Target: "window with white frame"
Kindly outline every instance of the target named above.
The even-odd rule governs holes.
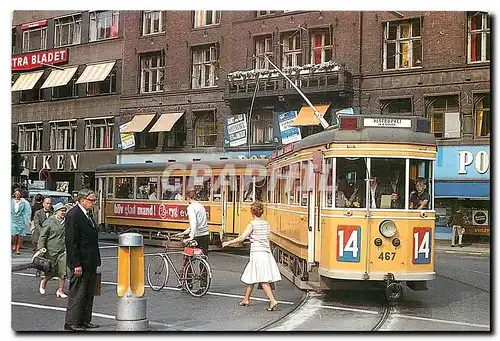
[[[277,13],[275,12],[277,11],[267,10],[260,10],[256,12],[257,17],[269,15]]]
[[[491,132],[491,113],[490,98],[490,94],[479,94],[474,96],[474,114],[476,129],[476,137],[489,137]]]
[[[162,52],[158,51],[153,53],[142,55],[140,57],[141,72],[140,93],[146,93],[163,91],[164,87],[163,83],[164,79],[164,58]]]
[[[413,19],[409,21],[387,22],[384,28],[384,48],[383,53],[384,57],[383,66],[383,70],[406,69],[422,66],[422,48],[420,27],[420,19]]]
[[[251,127],[251,143],[260,145],[265,144],[273,144],[273,127],[274,123],[273,118],[273,109],[262,109],[256,114],[252,115],[250,127]]]
[[[426,115],[431,121],[431,133],[434,133],[436,138],[460,138],[460,120],[458,96],[456,95],[451,95],[449,96],[443,96],[426,98]]]
[[[211,147],[216,145],[217,139],[217,128],[215,115],[215,111],[205,111],[201,112],[197,112],[195,120],[195,147]]]
[[[19,151],[38,151],[42,150],[42,146],[43,128],[42,122],[38,122],[34,123],[27,123],[19,124],[18,127],[19,128],[18,141]]]
[[[106,149],[113,148],[114,134],[114,118],[102,118],[100,119],[90,119],[86,120],[85,125],[85,149]]]
[[[67,121],[50,122],[50,150],[76,150],[76,142],[77,124],[76,120]]]
[[[195,89],[217,86],[218,74],[218,53],[217,48],[215,45],[199,48],[193,49],[193,60],[192,83],[192,88]]]
[[[476,12],[468,14],[468,61],[469,63],[490,61],[490,31],[491,27],[490,22],[490,16],[488,13]]]
[[[302,66],[302,54],[300,33],[295,33],[293,34],[285,35],[283,38],[283,67],[287,67]]]
[[[220,17],[221,11],[213,10],[196,10],[198,11],[194,11],[194,23],[193,27],[195,28],[213,25],[219,24],[220,22]]]
[[[116,64],[106,78],[106,79],[100,82],[93,82],[87,83],[87,96],[99,95],[112,94],[116,93]]]
[[[59,99],[70,98],[78,96],[77,86],[76,81],[78,79],[79,75],[78,71],[77,71],[66,85],[52,87],[52,99]]]
[[[92,13],[91,11],[90,16],[89,39],[91,42],[105,39],[114,38],[118,38],[119,11],[97,11]]]
[[[331,34],[327,29],[323,31],[313,32],[311,35],[311,64],[321,64],[326,62],[332,60],[333,54],[333,44]]]
[[[54,46],[57,47],[78,44],[81,42],[81,15],[74,15],[55,19],[55,33]]]
[[[255,39],[255,70],[264,69],[269,69],[270,63],[265,57],[266,55],[269,59],[273,60],[273,55],[272,40],[271,36],[262,36],[264,37],[259,37]]]
[[[159,33],[163,32],[163,15],[164,15],[163,11],[143,11],[142,26],[142,36],[147,35]]]
[[[42,50],[47,48],[47,26],[39,26],[33,28],[27,29],[23,31],[23,45],[22,52],[28,52],[33,51]]]

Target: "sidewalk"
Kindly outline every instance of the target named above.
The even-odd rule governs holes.
[[[456,246],[451,248],[451,244],[450,240],[444,240],[436,239],[435,243],[436,247],[436,250],[443,252],[455,254],[466,254],[480,256],[490,256],[490,243],[464,243],[465,246],[461,247]]]

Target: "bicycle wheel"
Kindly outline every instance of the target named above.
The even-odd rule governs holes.
[[[200,297],[204,295],[208,292],[211,282],[212,275],[209,263],[205,259],[196,257],[197,258],[192,257],[189,261],[185,267],[183,276],[184,280],[184,287],[192,296],[196,297]]]
[[[147,268],[147,278],[149,286],[155,291],[159,291],[166,285],[168,278],[169,273],[169,269],[167,261],[162,255],[159,254],[152,257],[149,262]]]

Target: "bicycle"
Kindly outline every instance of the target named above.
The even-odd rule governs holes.
[[[149,286],[155,291],[161,291],[168,281],[169,273],[169,265],[172,267],[181,287],[195,297],[200,297],[204,295],[208,292],[211,283],[212,273],[210,266],[206,258],[201,249],[197,247],[198,243],[194,240],[187,242],[182,250],[175,251],[169,250],[170,239],[167,235],[167,241],[165,251],[154,255],[150,260],[147,267],[147,278]],[[183,254],[183,264],[178,272],[173,262],[169,256],[171,254]]]

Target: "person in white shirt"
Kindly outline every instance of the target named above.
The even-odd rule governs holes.
[[[209,245],[209,234],[207,214],[205,209],[203,205],[196,200],[196,193],[195,189],[191,188],[186,191],[186,197],[189,202],[189,206],[187,208],[187,212],[189,220],[189,227],[184,231],[175,235],[175,236],[179,237],[183,236],[188,235],[188,237],[182,241],[185,243],[193,239],[197,241],[199,247],[203,250],[203,254],[208,257]]]

